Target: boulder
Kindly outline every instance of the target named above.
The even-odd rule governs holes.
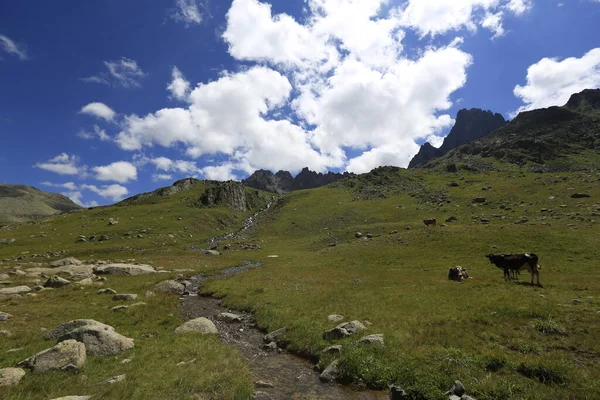
[[[230,313],[220,313],[217,317],[218,320],[223,321],[229,323],[237,323],[242,322],[242,317],[236,314]]]
[[[113,296],[112,300],[115,301],[134,301],[136,300],[138,295],[136,294],[117,294]]]
[[[148,265],[122,264],[114,264],[108,264],[95,266],[92,271],[96,274],[125,275],[133,276],[142,275],[153,274],[157,271],[152,267]]]
[[[118,220],[113,218],[109,218],[108,224],[111,225],[115,225],[119,223],[119,221]]]
[[[456,222],[458,220],[456,216],[453,216],[449,217],[449,218],[444,221],[448,223]]]
[[[104,288],[106,289],[102,289],[98,290],[97,294],[109,294],[114,295],[118,293],[114,290],[110,288]]]
[[[477,197],[472,200],[473,203],[486,203],[486,201],[487,201],[485,197]]]
[[[2,244],[6,245],[11,244],[15,242],[15,239],[10,238],[8,239],[0,239],[0,244]]]
[[[0,370],[0,387],[5,386],[12,386],[17,385],[22,378],[23,378],[26,373],[24,369],[18,368],[5,368]]]
[[[176,295],[183,295],[186,286],[181,283],[174,280],[166,280],[159,283],[154,286],[154,291],[166,293]]]
[[[279,329],[278,329],[264,336],[263,339],[264,343],[278,342],[277,341],[278,337],[286,333],[288,328],[284,327]]]
[[[186,322],[175,330],[175,333],[181,334],[179,333],[195,332],[203,334],[218,334],[218,331],[216,327],[213,322],[206,318],[201,317]]]
[[[408,399],[406,392],[400,387],[396,385],[391,385],[390,390],[389,396],[390,400],[404,400]]]
[[[77,282],[78,285],[86,287],[93,286],[102,286],[102,283],[100,282],[95,282],[90,278],[86,278]]]
[[[73,265],[81,265],[82,263],[83,262],[73,257],[69,257],[67,258],[66,258],[54,261],[49,264],[50,267],[57,267]]]
[[[57,340],[61,337],[72,331],[85,326],[96,326],[102,329],[114,331],[113,327],[99,322],[91,319],[78,319],[63,323],[47,334],[45,337],[46,340]]]
[[[446,395],[451,395],[462,396],[466,393],[466,389],[460,381],[456,380],[454,383],[453,387],[447,392],[446,391]]]
[[[384,340],[384,335],[382,334],[374,334],[366,336],[365,336],[359,340],[359,343],[368,345],[372,346],[385,347]]]
[[[338,377],[339,373],[338,365],[339,361],[335,360],[327,366],[320,375],[319,378],[322,382],[327,383],[334,381]]]
[[[101,383],[104,385],[109,385],[121,382],[123,382],[126,380],[126,376],[124,373],[123,375],[119,375],[108,379],[105,381]]]
[[[350,334],[355,334],[361,331],[363,331],[367,329],[362,323],[356,320],[353,321],[345,324],[344,323],[342,327],[347,330]]]
[[[337,355],[341,354],[342,350],[342,345],[333,345],[335,346],[330,346],[326,348],[321,352],[325,354]]]
[[[333,314],[328,316],[328,321],[337,322],[342,320],[345,318],[341,315]]]
[[[59,343],[55,346],[45,350],[17,364],[18,367],[22,367],[30,369],[37,373],[43,373],[52,370],[58,370],[70,372],[79,372],[84,366],[86,359],[86,348],[84,344],[74,340],[67,340]]]
[[[351,322],[339,324],[339,325],[325,332],[323,336],[324,340],[334,340],[341,339],[367,329],[361,322],[356,320]]]
[[[16,287],[0,288],[0,295],[17,295],[24,294],[30,292],[31,292],[31,288],[27,286],[18,286]]]
[[[46,288],[61,288],[70,285],[71,282],[65,279],[55,275],[48,278],[48,280],[42,285]]]
[[[7,321],[10,317],[11,319],[12,315],[4,312],[0,312],[0,321]]]
[[[84,344],[88,354],[96,356],[113,355],[119,354],[126,350],[130,349],[134,347],[134,343],[133,339],[124,336],[114,331],[112,327],[105,328],[99,325],[87,325],[67,332],[57,339],[61,341],[73,339]]]

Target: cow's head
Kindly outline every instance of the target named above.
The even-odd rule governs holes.
[[[490,263],[494,263],[503,259],[504,257],[503,255],[489,254],[485,256],[490,260]]]

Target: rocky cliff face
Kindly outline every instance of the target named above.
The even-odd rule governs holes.
[[[187,191],[200,182],[200,181],[194,178],[187,178],[177,181],[171,186],[169,186],[157,189],[151,192],[142,193],[128,198],[117,204],[126,205],[135,204],[154,197],[162,197],[171,196],[184,191]]]
[[[259,208],[263,206],[267,199],[257,191],[247,190],[246,186],[239,182],[229,181],[225,182],[211,181],[206,181],[206,188],[200,199],[200,203],[204,206],[212,206],[225,205],[233,210],[242,212]]]
[[[280,171],[274,174],[270,171],[263,170],[259,170],[254,173],[248,178],[242,182],[246,186],[279,194],[299,190],[321,187],[348,177],[353,176],[353,174],[347,173],[342,174],[330,172],[324,174],[311,171],[305,167],[294,179],[288,171]]]
[[[573,94],[570,98],[565,107],[570,109],[581,113],[594,114],[600,114],[600,89],[587,89],[579,93]]]
[[[76,204],[66,197],[59,194],[46,192],[33,187],[22,185],[6,185],[0,185],[0,225],[16,222],[22,222],[32,218],[43,217],[81,209],[82,207]]]
[[[424,144],[418,153],[409,164],[409,168],[419,167],[424,165],[434,158],[440,157],[453,149],[486,136],[497,129],[505,125],[508,122],[500,114],[473,108],[469,110],[463,109],[458,112],[455,125],[450,132],[439,149],[436,149],[428,143]]]

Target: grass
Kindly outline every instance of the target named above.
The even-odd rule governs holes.
[[[254,311],[260,326],[268,330],[288,326],[285,338],[290,350],[316,357],[330,344],[344,344],[340,363],[343,380],[383,389],[394,382],[405,388],[411,399],[440,399],[458,378],[476,399],[600,399],[600,298],[600,272],[597,268],[600,250],[597,246],[600,190],[596,173],[531,174],[517,171],[483,174],[436,174],[426,171],[388,171],[357,179],[353,183],[287,194],[283,203],[249,240],[261,247],[249,252],[234,244],[231,252],[212,259],[189,250],[189,246],[238,226],[244,218],[223,208],[201,209],[186,206],[193,193],[186,192],[154,204],[99,209],[53,218],[0,234],[0,238],[15,237],[16,243],[0,249],[0,257],[67,248],[69,255],[99,259],[132,258],[169,269],[186,268],[208,273],[250,259],[264,262],[264,267],[226,280],[210,282],[205,290],[224,297],[226,306]],[[104,309],[111,300],[92,294],[68,290],[12,301],[0,300],[0,310],[19,316],[9,322],[16,335],[0,344],[0,362],[8,366],[48,346],[38,329],[79,317],[95,318],[116,327],[119,332],[136,339],[134,362],[121,366],[115,358],[96,358],[88,361],[84,375],[51,379],[46,376],[28,376],[7,398],[25,398],[40,386],[64,396],[65,390],[81,387],[107,398],[181,398],[202,392],[208,398],[245,398],[252,392],[250,373],[237,353],[210,338],[173,337],[172,331],[181,321],[175,313],[176,300],[165,297],[149,298],[149,305],[119,315]],[[522,272],[520,282],[504,282],[500,271],[483,256],[489,253],[535,252],[540,257],[542,289],[529,286],[529,275]],[[332,343],[322,339],[323,332],[337,324],[326,319],[333,313],[371,323],[368,332],[385,334],[385,349],[357,346],[353,337]],[[143,293],[164,277],[110,278],[108,285],[116,290]],[[448,268],[457,265],[467,268],[473,278],[461,284],[447,281]],[[125,384],[108,388],[95,385],[101,380],[125,372],[135,385]],[[108,242],[74,244],[77,234],[111,234]],[[186,371],[167,366],[197,356],[201,362]],[[421,220],[434,216],[440,224],[453,215],[458,221],[427,229]],[[5,356],[5,349],[26,346],[22,355]],[[371,240],[355,239],[355,232],[374,235]],[[572,199],[574,192],[589,192],[590,198]],[[119,218],[119,225],[107,226],[108,217]],[[134,237],[143,228],[151,228],[144,238]],[[486,203],[473,204],[474,197],[486,197]],[[152,338],[143,337],[144,332],[159,332]],[[318,363],[322,367],[332,360],[324,357]],[[515,225],[524,215],[529,222]],[[393,191],[380,188],[391,183]],[[459,187],[447,186],[455,180]]]

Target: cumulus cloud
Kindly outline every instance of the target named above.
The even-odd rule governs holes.
[[[160,157],[149,160],[158,170],[169,172],[176,172],[190,174],[197,174],[200,170],[195,162],[191,161],[177,160],[174,161],[168,158],[164,157]]]
[[[66,153],[61,153],[61,154],[45,162],[36,164],[35,167],[43,169],[52,172],[63,175],[78,175],[84,172],[85,167],[79,166],[79,158],[73,155],[69,155]]]
[[[205,7],[204,3],[200,0],[176,0],[176,5],[171,15],[174,20],[182,22],[187,26],[194,24],[200,24],[203,20],[203,13],[199,10]]]
[[[48,187],[57,188],[62,188],[67,189],[72,191],[77,190],[77,185],[73,182],[69,182],[61,184],[52,183],[47,181],[40,183],[43,185]]]
[[[137,168],[133,164],[124,161],[120,161],[104,166],[93,167],[93,171],[95,172],[95,179],[102,181],[113,181],[121,183],[125,183],[131,180],[137,180]]]
[[[112,109],[106,105],[102,103],[98,102],[92,102],[81,108],[80,113],[94,116],[98,118],[101,118],[107,121],[111,121],[114,117],[116,113]]]
[[[84,184],[80,186],[82,190],[89,190],[95,193],[104,198],[114,201],[119,201],[125,197],[129,192],[127,188],[118,184],[107,185],[99,187],[95,185]]]
[[[4,35],[0,34],[0,49],[9,54],[17,57],[21,60],[26,60],[28,57],[24,46],[16,43],[8,37]]]
[[[178,100],[185,100],[189,93],[190,88],[190,84],[185,78],[181,72],[178,68],[174,66],[172,70],[172,80],[168,86],[167,85],[167,90],[170,92],[172,97]]]
[[[580,58],[571,57],[560,60],[555,58],[544,58],[527,69],[527,82],[525,86],[517,85],[514,89],[515,96],[521,99],[524,104],[510,116],[515,117],[519,112],[528,111],[534,109],[560,105],[564,105],[572,94],[577,93],[585,89],[600,87],[600,47],[591,50]]]
[[[152,177],[153,182],[157,182],[167,180],[171,180],[173,179],[172,175],[166,174],[154,174]]]
[[[106,84],[115,87],[134,88],[141,87],[140,80],[146,75],[136,62],[137,61],[123,57],[119,60],[111,61],[105,61],[104,64],[108,71],[82,79],[84,81],[90,83]]]
[[[106,133],[106,131],[102,129],[98,126],[94,124],[93,130],[92,132],[86,131],[81,131],[76,135],[79,137],[83,139],[89,140],[94,139],[98,139],[102,141],[107,141],[111,140],[110,136]]]

